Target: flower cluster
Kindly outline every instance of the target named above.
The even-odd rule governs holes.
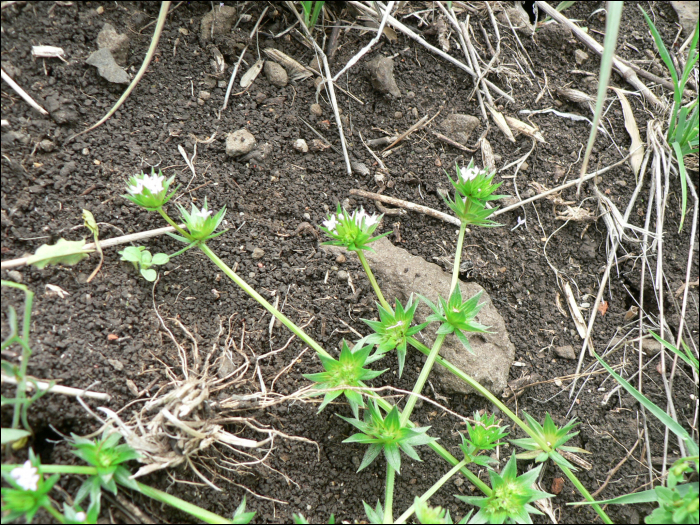
[[[372,242],[391,233],[389,232],[383,234],[375,237],[371,237],[382,219],[382,215],[368,214],[362,207],[351,214],[344,210],[341,210],[339,203],[336,213],[330,215],[321,228],[333,240],[325,243],[326,244],[346,247],[349,251],[372,250],[367,246]]]
[[[498,208],[486,208],[487,202],[499,199],[504,195],[494,195],[494,191],[503,183],[492,184],[494,175],[485,170],[481,170],[475,166],[472,159],[468,166],[460,168],[456,165],[457,181],[453,181],[448,173],[448,177],[456,192],[454,201],[448,197],[444,197],[446,203],[459,219],[466,223],[486,227],[500,226],[501,225],[488,219]]]
[[[22,489],[36,492],[40,478],[38,473],[38,469],[32,465],[30,460],[27,460],[23,465],[12,470],[10,474],[15,481]]]
[[[180,213],[190,233],[192,239],[199,241],[204,241],[214,237],[213,233],[223,220],[226,210],[225,206],[215,215],[211,217],[212,211],[208,209],[206,197],[203,206],[200,210],[193,203],[189,214],[184,207],[177,205]]]
[[[145,208],[150,211],[158,210],[170,200],[177,190],[177,188],[168,194],[168,190],[175,177],[165,180],[165,176],[159,171],[157,175],[153,169],[151,175],[147,175],[143,173],[134,176],[130,178],[127,188],[128,193],[122,196]]]

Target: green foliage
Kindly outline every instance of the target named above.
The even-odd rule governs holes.
[[[154,265],[163,265],[169,262],[169,255],[162,253],[158,253],[153,255],[143,246],[136,247],[132,246],[118,252],[122,256],[120,260],[132,262],[135,267],[147,281],[151,282],[155,281],[157,275],[155,270],[150,267]]]
[[[375,510],[365,502],[363,500],[363,505],[367,516],[371,524],[380,524],[384,523],[384,510],[380,501],[377,501],[377,504]]]
[[[689,77],[698,61],[698,39],[700,32],[700,27],[697,22],[693,38],[689,50],[688,58],[683,72],[677,71],[658,31],[644,10],[639,6],[652,34],[661,58],[667,67],[672,78],[674,89],[674,102],[671,112],[667,135],[667,141],[674,151],[679,166],[682,194],[682,215],[679,232],[682,228],[687,206],[687,184],[684,157],[691,154],[697,154],[699,150],[698,145],[699,119],[697,94],[694,101],[682,107],[682,97]]]
[[[430,323],[426,323],[411,327],[418,302],[413,303],[412,295],[404,308],[398,299],[395,302],[395,311],[388,310],[377,303],[379,313],[380,321],[360,319],[373,329],[375,333],[368,335],[357,344],[378,344],[377,354],[384,354],[396,348],[399,364],[399,377],[401,377],[405,361],[408,338],[416,334]]]
[[[301,1],[300,3],[302,7],[304,24],[310,32],[315,26],[325,1]]]
[[[122,463],[138,458],[139,454],[127,444],[117,445],[122,437],[118,432],[107,434],[106,430],[102,438],[95,441],[72,434],[74,448],[73,453],[87,463],[96,468],[97,473],[84,481],[75,498],[75,503],[80,504],[86,497],[90,495],[90,504],[87,511],[89,520],[92,516],[96,519],[99,514],[101,494],[101,489],[109,490],[112,494],[117,494],[117,482],[122,485],[133,490],[140,491],[136,481],[130,479],[131,473]]]
[[[421,501],[419,497],[415,497],[414,502],[416,517],[421,524],[452,524],[453,522],[450,516],[450,513],[441,507],[429,507],[426,502]]]
[[[526,413],[523,414],[530,428],[551,448],[551,452],[547,453],[540,446],[533,438],[526,438],[510,440],[513,444],[525,449],[529,452],[517,454],[517,459],[535,459],[536,462],[542,462],[549,458],[557,464],[561,466],[565,466],[572,470],[577,470],[573,465],[557,452],[557,450],[563,450],[569,452],[590,453],[582,448],[568,446],[564,446],[565,443],[577,435],[579,432],[569,433],[569,431],[578,425],[575,418],[561,428],[557,428],[548,412],[545,415],[544,425],[540,425],[536,420]]]
[[[365,406],[363,401],[362,394],[353,388],[367,388],[363,381],[374,379],[387,370],[376,371],[363,368],[367,362],[372,346],[366,346],[353,351],[348,347],[347,342],[343,339],[340,356],[338,360],[318,354],[325,371],[312,374],[304,374],[304,377],[316,383],[312,388],[321,390],[332,389],[338,389],[326,393],[323,401],[318,409],[319,413],[332,401],[342,394],[346,397],[356,418],[358,417],[358,407]],[[351,387],[344,391],[342,387]]]
[[[232,523],[237,524],[247,524],[251,522],[254,517],[256,513],[254,512],[245,512],[246,500],[245,494],[241,503],[234,513]]]
[[[9,522],[21,517],[29,524],[38,510],[43,507],[47,509],[51,508],[51,501],[48,494],[58,480],[60,475],[54,475],[47,479],[39,473],[40,461],[30,448],[29,459],[23,466],[13,469],[10,473],[2,472],[2,476],[11,487],[5,487],[1,488],[3,523]]]
[[[193,239],[200,242],[204,242],[219,235],[224,232],[214,235],[213,233],[223,220],[226,212],[226,205],[215,216],[210,216],[211,212],[208,208],[206,196],[201,211],[192,203],[191,213],[187,212],[184,207],[178,205],[181,216],[189,231]]]
[[[461,169],[456,164],[457,181],[453,181],[447,172],[446,173],[455,191],[454,201],[446,196],[442,196],[447,205],[463,223],[486,227],[493,227],[502,225],[487,218],[499,208],[486,208],[486,202],[497,200],[505,196],[493,194],[503,183],[492,184],[495,173],[490,175],[487,171],[476,168],[472,160],[466,168]]]
[[[426,434],[429,427],[417,427],[411,428],[401,425],[400,418],[397,407],[393,406],[384,419],[381,414],[376,402],[368,403],[368,408],[365,412],[364,422],[354,418],[340,417],[362,431],[353,435],[342,442],[347,443],[364,443],[370,445],[359,467],[358,472],[368,466],[383,451],[388,464],[398,473],[400,473],[400,449],[415,461],[421,461],[413,447],[430,443],[436,440]]]
[[[467,421],[467,426],[468,438],[462,434],[462,443],[460,446],[467,460],[472,463],[482,466],[487,466],[495,461],[488,456],[478,455],[482,451],[486,451],[491,450],[502,444],[499,440],[508,435],[507,426],[501,427],[496,423],[496,419],[494,415],[481,415],[477,412],[474,413],[474,427]]]
[[[323,222],[323,226],[319,228],[333,240],[322,243],[328,245],[342,246],[351,251],[356,251],[365,250],[374,251],[369,244],[382,237],[389,235],[391,231],[372,238],[372,233],[376,230],[383,216],[370,215],[366,213],[362,207],[350,214],[345,210],[341,210],[340,204],[338,204],[336,213],[329,215],[328,219]]]
[[[309,524],[309,521],[301,514],[294,514],[292,515],[293,519],[294,524]],[[332,513],[327,523],[331,525],[335,525],[335,518],[333,514]]]
[[[179,186],[175,188],[172,192],[168,193],[169,188],[176,176],[164,181],[165,177],[160,170],[157,175],[153,169],[151,175],[147,175],[143,173],[138,174],[130,178],[127,188],[127,193],[121,196],[150,211],[155,211],[161,208],[169,201],[176,192]]]
[[[469,352],[473,353],[467,337],[464,332],[472,332],[487,333],[489,328],[479,323],[474,320],[480,309],[483,307],[484,303],[480,304],[478,302],[482,294],[482,291],[466,301],[462,301],[461,291],[459,286],[455,286],[454,291],[447,302],[441,296],[439,299],[439,307],[435,305],[428,299],[421,295],[417,296],[428,305],[434,313],[425,319],[429,322],[437,321],[442,323],[436,334],[448,334],[453,333]]]
[[[29,256],[27,260],[27,265],[32,265],[37,268],[41,269],[50,264],[62,264],[71,266],[76,264],[88,256],[93,250],[84,250],[85,240],[73,241],[68,241],[64,239],[59,239],[55,245],[48,245],[44,244],[37,249],[34,255]]]
[[[461,500],[480,509],[468,523],[483,523],[500,524],[508,522],[523,523],[532,523],[530,514],[543,514],[529,504],[537,500],[554,497],[553,495],[530,488],[539,475],[542,465],[535,468],[520,476],[517,476],[516,456],[512,455],[500,474],[489,468],[489,473],[492,489],[492,495],[485,497],[455,496]]]

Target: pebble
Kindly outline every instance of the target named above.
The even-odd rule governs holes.
[[[344,270],[340,270],[339,272],[338,270],[337,276],[340,281],[347,281],[349,276],[349,274],[348,272]]]
[[[19,271],[15,270],[10,270],[9,272],[8,270],[8,275],[12,281],[16,282],[17,283],[22,283],[23,279],[22,275]]]
[[[576,49],[574,53],[575,60],[578,65],[581,65],[588,60],[589,56],[586,52],[580,49]]]
[[[263,257],[265,253],[263,249],[255,247],[253,251],[252,256],[253,259],[259,259]]]
[[[311,217],[309,213],[304,213],[303,216],[307,221],[310,221],[311,219]]]
[[[199,98],[205,101],[210,99],[211,97],[211,93],[203,90],[199,92]]]
[[[398,112],[395,112],[394,117],[395,119],[399,119],[403,118],[403,114],[404,113],[396,111]]]
[[[454,485],[458,487],[460,487],[463,485],[464,481],[463,479],[459,477],[455,477],[455,478],[453,481]]]
[[[313,116],[317,117],[321,117],[323,113],[323,112],[322,108],[320,104],[315,103],[310,106],[310,112]]]
[[[117,371],[121,371],[124,369],[124,365],[121,361],[113,359],[108,359],[109,364],[113,366]]]
[[[241,129],[227,135],[226,142],[226,151],[227,155],[234,157],[249,153],[255,147],[256,141],[255,137],[245,129]]]
[[[336,262],[340,264],[345,263],[347,259],[345,258],[347,257],[343,254],[339,254],[336,258]]]
[[[576,354],[574,348],[570,345],[555,347],[555,353],[559,356],[565,359],[574,360],[576,359]]]
[[[50,152],[54,150],[55,149],[55,145],[51,140],[45,139],[41,141],[40,141],[38,145],[39,149],[45,152]]]
[[[265,61],[264,68],[264,73],[269,82],[274,85],[278,87],[285,87],[288,83],[288,75],[285,69],[277,63],[272,61]]]
[[[293,148],[297,151],[301,153],[306,153],[309,151],[309,147],[304,139],[296,139],[293,144]]]
[[[393,60],[387,57],[382,56],[378,56],[365,65],[370,73],[371,82],[374,89],[383,94],[390,94],[397,98],[401,97],[401,93],[396,83],[393,72],[394,66]]]

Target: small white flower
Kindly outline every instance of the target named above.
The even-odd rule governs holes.
[[[200,210],[196,210],[196,207],[195,210],[193,214],[192,213],[193,218],[204,220],[205,220],[211,215],[212,211],[207,209],[203,208]]]
[[[86,513],[81,511],[75,514],[75,518],[77,522],[81,523],[85,521],[86,517]]]
[[[26,460],[22,467],[18,467],[12,470],[11,473],[12,478],[16,481],[19,486],[25,490],[32,491],[36,491],[37,489],[40,478],[37,468],[32,466],[30,461]]]
[[[127,191],[133,195],[140,194],[142,193],[144,187],[143,183],[141,179],[136,179],[136,182],[134,186],[128,186]]]
[[[339,223],[335,215],[333,215],[327,220],[323,221],[323,225],[327,230],[331,232],[336,233],[336,228]]]
[[[462,167],[460,171],[460,175],[463,181],[467,182],[475,179],[480,172],[479,168],[473,166],[471,167]]]
[[[143,177],[142,182],[143,187],[147,188],[153,195],[155,195],[163,191],[164,187],[163,183],[164,175],[160,175],[153,173],[151,176],[147,175]]]
[[[378,217],[376,214],[370,215],[361,207],[360,209],[355,211],[352,217],[357,226],[362,227],[362,222],[364,218],[364,224],[366,228],[370,227],[378,222]]]

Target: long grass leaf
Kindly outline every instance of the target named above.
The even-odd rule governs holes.
[[[584,158],[581,168],[581,176],[585,175],[597,132],[597,128],[602,114],[603,106],[611,73],[612,64],[621,20],[623,2],[609,1],[607,4],[606,31],[600,69],[598,92],[594,117]],[[576,193],[580,193],[580,182]]]
[[[600,363],[628,392],[650,412],[675,434],[684,441],[691,455],[698,455],[698,446],[685,429],[665,412],[651,401],[628,382],[614,371],[597,353],[593,353],[595,357]]]
[[[688,349],[685,353],[680,350],[667,341],[663,339],[654,332],[650,332],[654,339],[655,339],[666,348],[670,351],[676,354],[688,364],[697,370],[699,365],[697,358],[696,359]]]
[[[673,142],[672,145],[677,158],[679,169],[679,175],[681,180],[682,198],[682,214],[679,229],[679,233],[682,229],[687,207],[687,188],[686,171],[680,144],[677,142]]]

